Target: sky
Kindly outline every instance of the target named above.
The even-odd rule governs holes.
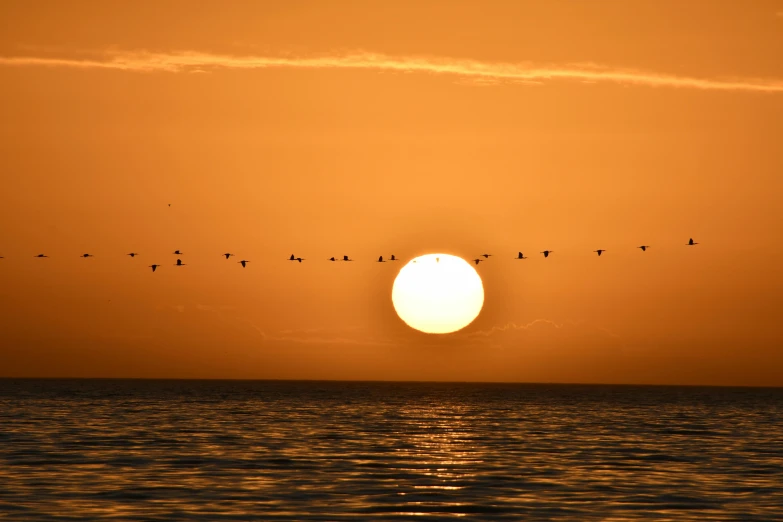
[[[781,268],[783,217],[783,1],[655,0],[553,1],[240,2],[2,2],[0,42],[0,295],[0,376],[483,381],[783,386],[783,272]],[[400,264],[372,262],[393,253],[404,260],[435,251],[471,259],[486,251],[494,256],[477,268],[486,288],[483,311],[470,326],[452,335],[428,335],[406,327],[393,310],[390,291]],[[347,254],[357,262],[329,263],[326,258]],[[175,269],[175,248],[188,266]],[[286,261],[292,253],[307,259],[301,264]],[[514,261],[519,250],[531,259]],[[234,260],[251,260],[244,270]]]

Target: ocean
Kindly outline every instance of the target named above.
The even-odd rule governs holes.
[[[271,381],[90,380],[1,379],[0,384],[0,520],[387,520],[684,520],[783,521],[783,388],[750,388],[503,384]]]

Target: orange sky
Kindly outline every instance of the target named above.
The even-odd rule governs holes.
[[[783,273],[781,267],[783,219],[783,1],[617,1],[596,2],[75,2],[2,2],[0,11],[0,251],[0,376],[291,378],[783,385]],[[397,265],[371,263],[380,254],[409,258],[426,252],[446,252],[471,258],[485,251],[496,255],[479,267],[487,296],[480,317],[463,332],[438,338],[412,331],[397,318],[390,300]],[[324,259],[345,253],[362,262],[332,265]],[[181,249],[188,267],[174,270],[172,250]],[[301,265],[284,260],[293,252],[309,260]],[[522,263],[511,259],[520,249],[532,258]],[[703,243],[693,249],[683,246],[690,236]],[[227,250],[240,255],[229,262],[219,256]],[[537,252],[547,248],[556,252],[546,261]],[[153,275],[146,266],[154,262],[164,265]],[[233,260],[252,260],[244,271]],[[591,250],[608,249],[599,260]]]

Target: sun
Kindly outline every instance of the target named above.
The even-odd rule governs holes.
[[[484,292],[481,278],[473,267],[461,257],[439,253],[425,255],[415,258],[402,267],[394,282],[392,290],[392,302],[397,313],[402,320],[411,327],[426,333],[441,334],[455,332],[469,325],[480,313],[484,300]]]

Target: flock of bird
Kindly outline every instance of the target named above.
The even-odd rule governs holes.
[[[492,254],[481,254],[481,257],[474,259],[473,262],[477,265],[481,262],[492,256]],[[528,259],[527,255],[526,257],[521,250],[514,259],[520,260],[524,259]],[[545,250],[540,252],[546,258],[555,251],[552,250]],[[598,249],[593,251],[595,253],[600,257],[607,249]],[[690,238],[686,246],[694,246],[700,243],[694,242],[693,238]],[[643,245],[636,247],[645,252],[651,246],[649,245]],[[482,256],[485,259],[481,259]]]
[[[328,261],[333,262],[341,261],[346,262],[355,261],[345,254],[341,259],[334,257],[328,258]],[[386,259],[381,255],[376,262],[394,262],[400,260],[391,254],[390,258]],[[477,265],[492,256],[492,254],[484,254],[472,261]],[[301,263],[306,259],[292,254],[287,260]],[[520,251],[514,259],[518,260],[529,259]],[[181,267],[187,265],[178,257],[174,266]],[[250,261],[244,259],[236,262],[245,268]],[[545,250],[540,252],[546,258],[555,251],[549,250]],[[700,244],[690,238],[686,246],[694,246]],[[225,253],[221,255],[227,260],[235,256],[233,253]],[[153,273],[162,265],[158,264],[149,265]],[[651,246],[649,245],[643,245],[636,247],[645,252]],[[600,256],[607,250],[605,249],[599,249],[592,251]],[[78,257],[86,258],[94,257],[92,254],[85,253]],[[179,256],[184,256],[183,252],[179,250],[175,250],[173,254]],[[136,251],[126,254],[132,258],[139,255]],[[37,254],[34,258],[49,258],[44,254]],[[0,259],[4,259],[1,255]]]

